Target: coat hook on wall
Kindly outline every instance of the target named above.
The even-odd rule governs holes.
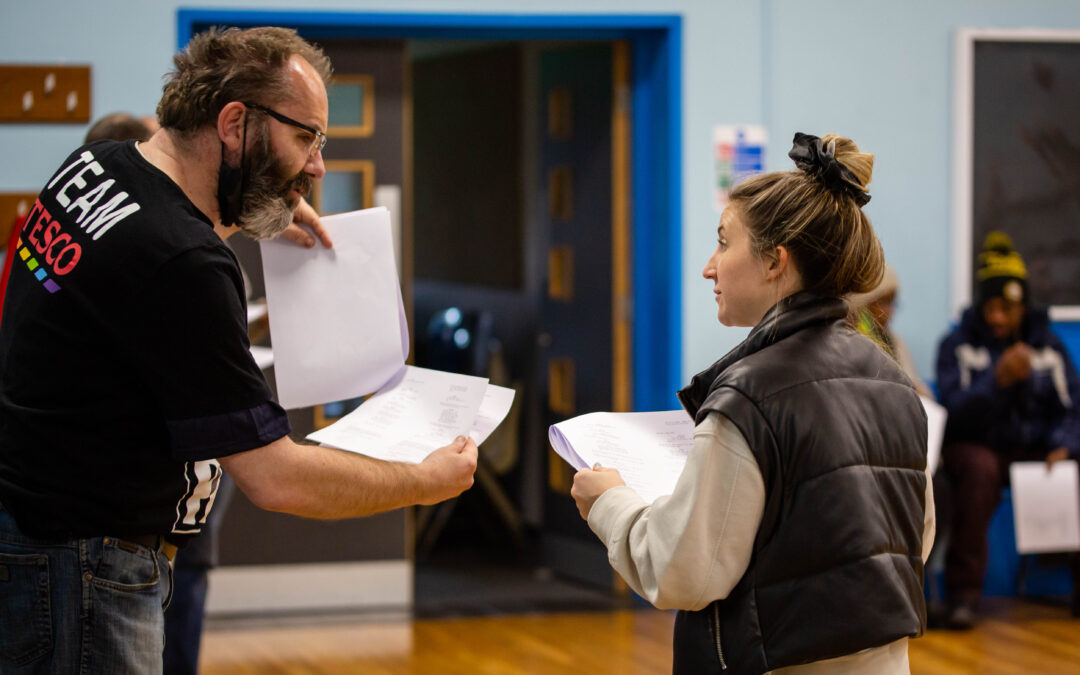
[[[85,123],[90,121],[91,83],[91,66],[46,64],[40,65],[12,64],[0,64],[0,123]]]

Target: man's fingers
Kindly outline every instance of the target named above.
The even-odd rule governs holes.
[[[462,446],[461,451],[463,454],[467,454],[472,457],[478,456],[478,448],[474,442],[470,439],[466,439]]]
[[[298,220],[292,224],[302,231],[301,225],[308,227],[313,235],[327,248],[332,248],[333,243],[326,229],[319,218],[315,217],[314,220]],[[311,245],[314,245],[314,238],[311,238]]]
[[[322,224],[321,220],[312,225],[312,231],[319,239],[322,244],[327,248],[332,248],[333,244],[328,232]]]
[[[281,236],[297,244],[307,248],[312,248],[315,244],[315,238],[295,223],[291,223],[282,233]]]
[[[293,225],[309,228],[312,232],[326,248],[332,248],[332,241],[327,231],[318,215],[314,209],[305,199],[302,199],[294,212],[294,221]],[[310,245],[314,245],[314,240],[312,240]]]

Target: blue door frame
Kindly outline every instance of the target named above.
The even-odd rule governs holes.
[[[632,139],[633,286],[634,290],[633,348],[633,398],[635,410],[660,410],[678,407],[673,393],[681,386],[681,231],[682,18],[675,15],[433,14],[365,13],[336,12],[181,9],[177,16],[177,45],[181,49],[196,32],[212,25],[283,25],[295,27],[308,38],[487,39],[514,40],[628,40],[632,46],[633,120]]]

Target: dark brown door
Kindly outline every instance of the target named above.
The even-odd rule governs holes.
[[[369,207],[379,201],[379,195],[388,195],[395,219],[401,226],[403,291],[408,304],[411,273],[408,228],[409,151],[410,125],[408,65],[405,42],[393,40],[368,41],[339,39],[320,42],[334,66],[335,78],[328,89],[330,104],[329,140],[323,154],[328,173],[315,189],[311,201],[318,211],[325,214]],[[406,511],[400,510],[367,518],[319,523],[257,509],[237,490],[223,522],[220,543],[221,565],[268,564],[389,560],[408,558],[410,546]],[[293,439],[297,441],[341,412],[341,407],[320,406],[289,411]],[[229,239],[252,283],[253,298],[263,295],[262,270],[256,245],[244,237]],[[272,368],[267,378],[273,384]]]
[[[589,412],[630,410],[630,238],[628,180],[628,49],[624,43],[605,43],[545,51],[540,57],[540,178],[546,196],[548,284],[541,311],[540,355],[548,424]],[[612,575],[604,550],[578,514],[569,493],[574,471],[549,448],[544,543],[548,563],[558,572],[606,585],[611,583]]]

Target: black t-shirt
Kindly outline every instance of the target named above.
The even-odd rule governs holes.
[[[171,179],[144,159],[133,144],[104,141],[85,146],[69,157],[41,192],[21,230],[0,324],[0,500],[26,534],[43,537],[164,534],[175,540],[198,532],[212,505],[221,470],[215,458],[262,446],[289,433],[288,423],[249,352],[243,282],[238,263],[211,224]]]

